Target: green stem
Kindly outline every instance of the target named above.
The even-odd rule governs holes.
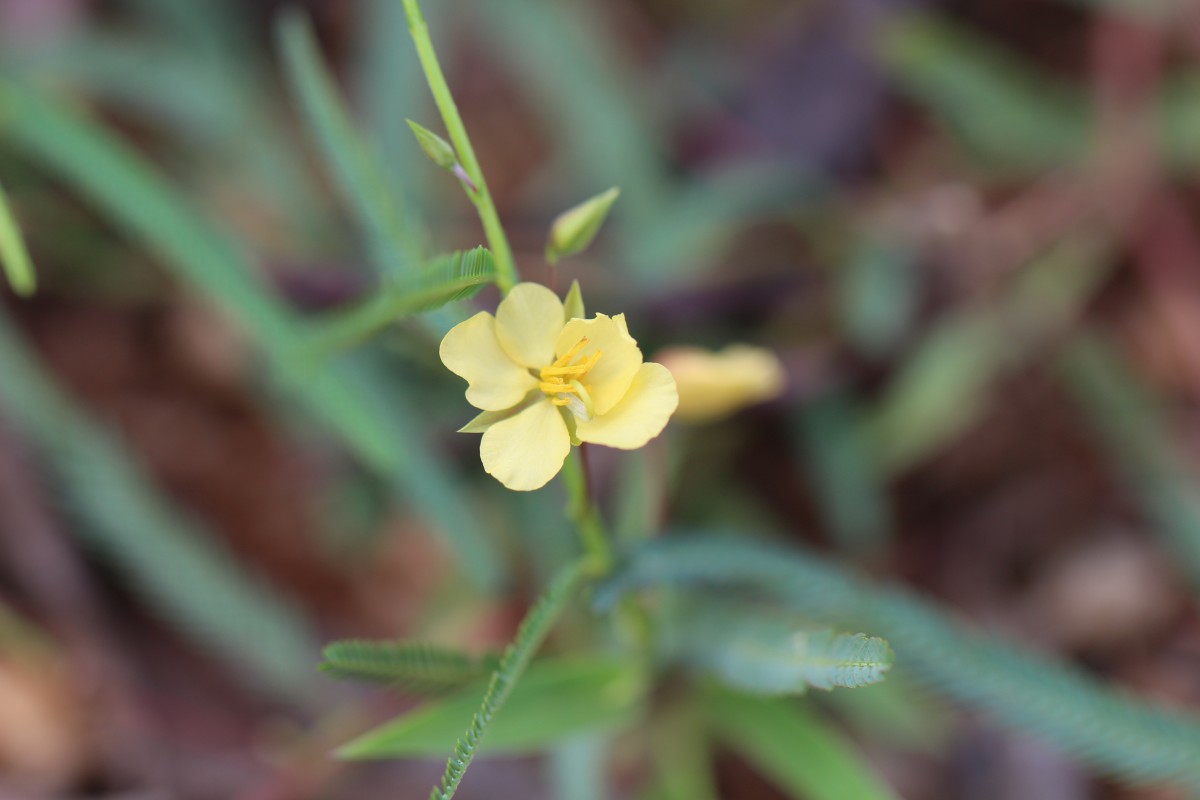
[[[588,483],[582,447],[574,448],[564,464],[563,474],[568,493],[568,515],[575,524],[581,540],[585,553],[601,574],[607,573],[613,563],[613,556],[604,527],[597,508],[592,500]]]
[[[497,268],[496,281],[502,292],[507,293],[519,280],[512,252],[470,140],[439,63],[425,22],[417,0],[403,0],[411,35],[414,41],[419,59],[435,101],[461,164],[475,186],[474,192],[468,186],[467,193],[476,207]]]

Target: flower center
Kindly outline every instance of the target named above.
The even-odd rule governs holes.
[[[552,364],[540,370],[537,376],[539,380],[539,387],[550,399],[554,405],[567,407],[576,417],[584,421],[590,421],[595,414],[590,394],[591,386],[583,382],[587,374],[601,357],[603,352],[597,351],[585,358],[580,359],[579,354],[589,342],[588,337],[582,337],[578,342]]]

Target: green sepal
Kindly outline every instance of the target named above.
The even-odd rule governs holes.
[[[411,120],[405,120],[413,132],[421,148],[433,163],[442,169],[453,170],[458,163],[457,155],[451,145],[444,139],[430,130]]]
[[[579,281],[574,279],[564,301],[564,317],[566,322],[572,319],[583,319],[586,315],[585,307],[580,286]]]
[[[560,214],[552,224],[545,251],[546,260],[554,266],[561,257],[572,255],[583,250],[593,241],[619,194],[619,188],[614,187],[589,199]]]

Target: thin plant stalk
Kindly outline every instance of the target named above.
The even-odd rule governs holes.
[[[607,573],[613,564],[613,556],[600,514],[591,496],[583,447],[573,448],[564,465],[563,474],[568,496],[568,515],[576,527],[589,562],[601,574]]]
[[[519,280],[513,254],[467,132],[441,68],[417,0],[403,0],[409,27],[422,68],[460,163],[474,187],[464,187],[477,210],[497,268],[496,283],[505,295]]]

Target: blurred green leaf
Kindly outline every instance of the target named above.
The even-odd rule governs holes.
[[[642,676],[633,663],[599,659],[586,661],[554,660],[532,664],[508,697],[504,712],[491,723],[484,746],[489,753],[523,753],[544,749],[562,738],[595,728],[617,726],[630,720],[642,691]],[[354,759],[437,756],[454,749],[456,741],[483,697],[484,687],[478,686],[444,701],[427,704],[352,741],[338,750],[339,757]]]
[[[405,386],[394,383],[364,360],[343,360],[315,372],[301,347],[306,329],[292,312],[262,286],[241,251],[174,192],[144,160],[108,131],[54,101],[13,84],[0,82],[0,138],[63,178],[125,232],[226,312],[265,355],[281,384],[345,442],[361,460],[379,473],[449,540],[478,586],[495,587],[499,581],[499,559],[485,532],[487,528],[461,500],[461,494],[440,454],[426,444],[427,429]]]
[[[351,74],[354,106],[359,109],[373,151],[379,154],[384,179],[395,196],[399,197],[415,232],[423,230],[422,219],[435,195],[427,190],[428,170],[421,169],[421,157],[411,144],[407,119],[429,103],[428,88],[414,49],[396,45],[409,38],[409,29],[403,5],[395,0],[360,0],[352,16],[355,24],[352,38],[356,45],[352,52]],[[439,21],[454,10],[439,2],[423,10],[432,35],[443,53],[439,36],[454,27],[441,25]]]
[[[319,145],[320,151],[345,200],[350,203],[376,265],[387,274],[396,274],[419,264],[422,256],[411,222],[401,211],[398,198],[392,196],[381,167],[358,135],[331,77],[325,67],[308,20],[296,8],[289,8],[280,17],[277,29],[279,43],[292,92],[304,112],[309,127]]]
[[[728,686],[739,691],[757,694],[801,694],[810,686],[827,690],[836,687],[856,688],[881,681],[893,662],[893,653],[885,641],[860,634],[840,634],[828,629],[817,629],[813,621],[761,605],[741,604],[687,595],[679,599],[679,609],[671,620],[673,629],[667,632],[674,654],[685,662],[710,672]]]
[[[570,173],[593,185],[619,184],[627,191],[630,221],[641,217],[648,222],[665,215],[664,204],[669,192],[662,155],[663,134],[648,99],[639,88],[645,81],[629,64],[595,10],[579,0],[473,0],[470,7],[477,11],[488,43],[516,69],[521,85],[529,88],[554,131],[556,140],[564,143]]]
[[[928,15],[914,14],[901,17],[886,28],[880,52],[884,63],[901,87],[948,123],[958,136],[993,166],[1024,170],[1056,169],[1079,162],[1087,154],[1091,143],[1090,110],[1081,90],[1065,86],[962,27]]]
[[[838,299],[843,328],[850,343],[870,357],[880,357],[891,352],[902,343],[904,334],[911,324],[916,304],[919,279],[912,251],[901,243],[877,238],[869,238],[857,244],[844,267],[837,275]]]
[[[1060,373],[1107,448],[1114,465],[1138,497],[1169,547],[1177,554],[1181,567],[1196,588],[1200,587],[1200,483],[1176,443],[1177,436],[1168,425],[1161,408],[1130,364],[1097,333],[1076,335],[1060,355]]]
[[[654,775],[648,789],[639,795],[639,800],[719,800],[713,756],[714,745],[703,707],[695,693],[689,693],[688,697],[659,705],[651,723],[651,732],[655,745],[648,754],[654,768]]]
[[[31,296],[36,288],[36,276],[20,230],[2,185],[0,185],[0,265],[3,269],[10,285],[17,294],[24,296]]]
[[[216,53],[202,42],[107,33],[91,28],[55,47],[37,49],[19,63],[17,73],[32,84],[69,86],[93,101],[136,116],[139,122],[167,130],[192,158],[182,166],[194,170],[199,183],[211,182],[215,173],[225,182],[236,182],[238,189],[255,202],[279,213],[280,217],[295,224],[295,234],[312,236],[327,215],[320,195],[292,145],[291,131],[276,118],[275,87],[247,62],[235,60],[239,51]]]
[[[595,731],[572,736],[551,749],[549,757],[548,770],[555,800],[605,800],[610,797],[608,756],[610,748],[608,738],[604,733]]]
[[[793,437],[807,467],[808,478],[814,489],[823,520],[834,541],[848,553],[868,553],[876,550],[885,543],[890,524],[888,500],[883,478],[879,474],[858,410],[847,392],[834,391],[805,403],[792,416]]]
[[[241,35],[249,20],[242,16],[241,6],[205,2],[197,3],[192,0],[126,0],[147,19],[153,19],[162,24],[178,39],[199,44],[226,57],[244,55],[247,42]]]
[[[723,168],[699,175],[677,188],[665,204],[624,227],[614,226],[615,238],[621,249],[621,261],[628,263],[642,282],[653,284],[678,279],[688,270],[715,261],[747,223],[764,216],[776,215],[824,196],[828,188],[816,175],[791,165],[771,162],[752,162]],[[634,213],[621,214],[620,220],[628,220]],[[625,194],[632,200],[632,191]]]
[[[466,252],[458,251],[437,257],[417,274],[396,281],[351,308],[333,312],[314,324],[308,347],[310,353],[320,357],[327,357],[346,347],[364,340],[373,334],[407,317],[437,309],[451,302],[467,299],[495,280],[496,268],[490,253],[485,247],[478,247]]]
[[[875,446],[877,462],[890,473],[902,471],[953,439],[986,412],[994,382],[1003,372],[1036,350],[1047,337],[1066,328],[1081,315],[1084,307],[1110,273],[1113,263],[1111,248],[1104,238],[1085,232],[1064,239],[1020,272],[1005,296],[989,305],[961,311],[938,323],[906,358],[901,372],[892,380],[869,423],[869,433]]]
[[[179,626],[183,631],[237,668],[242,677],[272,692],[298,700],[308,699],[312,684],[310,663],[315,647],[303,617],[260,582],[245,574],[208,532],[157,492],[121,445],[77,408],[45,374],[9,322],[0,314],[0,405],[50,464],[79,520],[68,529],[81,534],[130,581],[151,607]]]
[[[470,683],[479,681],[496,666],[497,657],[482,657],[422,642],[392,641],[344,640],[327,645],[323,651],[324,661],[320,666],[321,671],[336,678],[386,684],[415,694],[432,695],[461,688]]]
[[[800,800],[895,800],[899,797],[873,773],[869,766],[837,732],[806,710],[794,703],[735,694],[727,691],[711,691],[705,699],[710,723],[726,743],[760,769],[791,796]]]
[[[885,681],[850,692],[834,692],[819,699],[834,709],[838,718],[844,720],[849,728],[862,738],[881,742],[906,752],[917,752],[935,757],[945,751],[949,737],[953,735],[957,720],[952,711],[923,688],[913,682],[901,664],[890,672]]]

